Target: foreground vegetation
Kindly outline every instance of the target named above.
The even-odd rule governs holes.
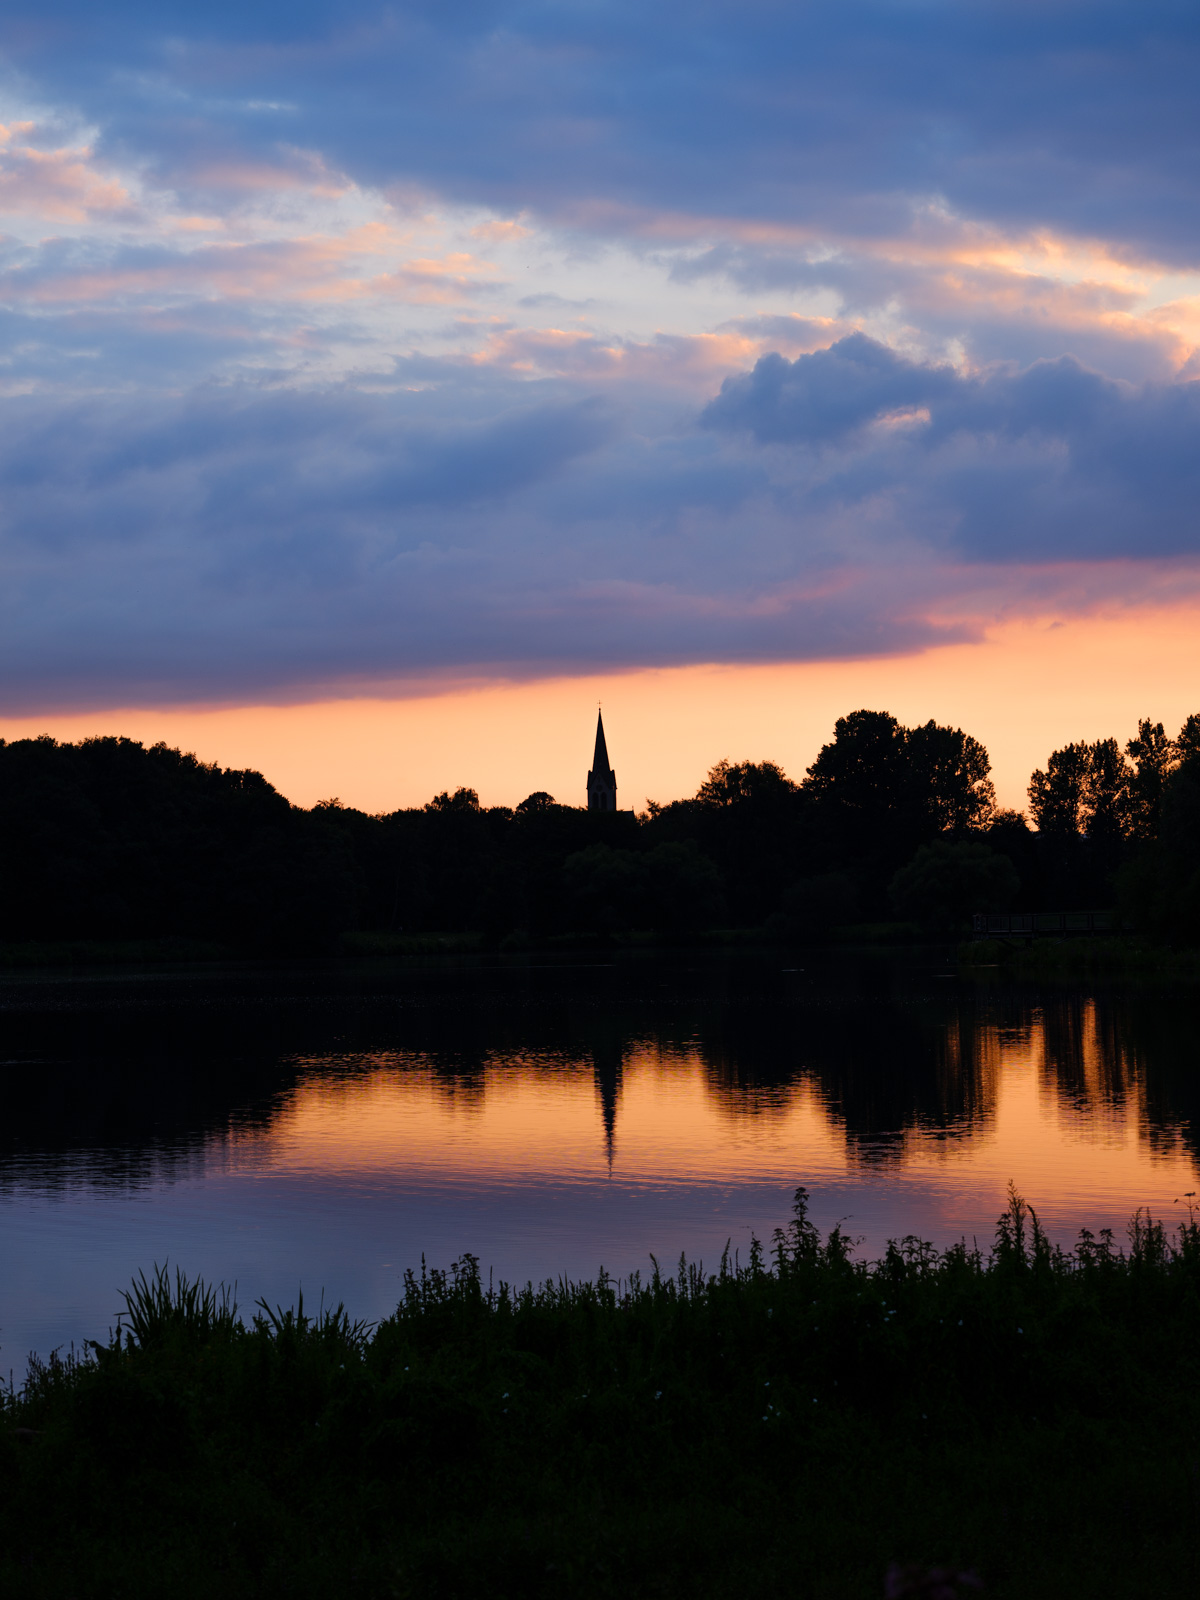
[[[24,1389],[8,1395],[0,1444],[0,1591],[21,1596],[486,1596],[883,1596],[977,1593],[1015,1598],[1194,1594],[1200,1556],[1200,1230],[1193,1219],[1169,1239],[1159,1224],[1136,1218],[1125,1246],[1084,1233],[1073,1252],[1055,1250],[1015,1195],[989,1254],[902,1241],[873,1266],[856,1261],[842,1231],[821,1239],[808,1221],[801,1189],[793,1222],[766,1253],[638,1280],[512,1290],[483,1283],[470,1255],[445,1272],[410,1273],[396,1314],[371,1330],[336,1312],[259,1309],[246,1325],[227,1296],[163,1271],[134,1285],[120,1329],[82,1358],[33,1363]]]

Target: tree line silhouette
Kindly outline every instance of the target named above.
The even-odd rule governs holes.
[[[772,938],[821,940],[855,924],[898,921],[952,934],[974,910],[1117,908],[1149,936],[1187,943],[1200,938],[1200,716],[1189,717],[1175,739],[1147,719],[1123,746],[1114,738],[1057,749],[1029,781],[1029,816],[996,806],[987,751],[968,733],[931,722],[910,729],[885,712],[858,710],[841,719],[799,783],[773,762],[717,762],[694,796],[635,812],[596,814],[536,791],[515,807],[483,807],[472,788],[441,793],[423,806],[373,816],[330,799],[308,809],[292,806],[259,772],[221,768],[175,749],[110,736],[62,744],[49,737],[0,743],[0,938],[7,942],[188,938],[265,951],[329,950],[346,934],[475,933],[496,944],[611,935],[637,930],[677,939],[715,928],[759,929]]]

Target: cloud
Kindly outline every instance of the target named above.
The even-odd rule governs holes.
[[[1046,237],[1006,239],[996,232],[960,225],[939,227],[934,237],[887,240],[829,251],[803,241],[731,241],[663,258],[672,281],[691,284],[718,278],[747,293],[829,294],[835,297],[840,322],[900,324],[908,338],[934,349],[957,343],[976,364],[1005,359],[1025,363],[1066,353],[1135,381],[1169,376],[1183,364],[1197,340],[1196,307],[1190,299],[1174,307],[1146,305],[1152,275],[1134,273],[1101,250]]]
[[[54,41],[20,0],[6,35],[23,87],[91,131],[54,149],[88,154],[89,170],[158,206],[159,233],[109,239],[9,274],[8,300],[38,294],[41,304],[237,295],[275,304],[391,300],[416,307],[510,299],[517,310],[605,307],[607,347],[631,336],[598,271],[579,294],[567,280],[589,253],[597,262],[616,245],[670,283],[656,286],[660,332],[697,334],[672,322],[679,287],[743,301],[721,309],[823,317],[935,357],[1020,363],[1065,354],[1135,382],[1180,370],[1200,341],[1195,175],[1183,154],[1200,33],[1188,11],[1161,0],[1136,8],[1059,4],[1037,7],[817,3],[801,17],[771,4],[716,4],[685,20],[676,0],[650,15],[616,0],[585,9],[521,8],[496,0],[447,15],[431,5],[256,7],[253,19],[184,1],[165,31],[156,12],[125,0],[106,12],[106,27],[70,0],[55,9]],[[362,213],[387,206],[433,220],[418,248],[368,250]],[[276,223],[196,250],[196,223]],[[1156,290],[1167,260],[1182,270],[1171,305]],[[452,211],[461,222],[456,238],[433,239]],[[494,270],[473,252],[483,240],[503,264]],[[644,345],[655,320],[641,315],[636,335]]]
[[[170,248],[164,244],[128,246],[105,252],[72,248],[61,241],[25,256],[2,275],[0,287],[7,301],[69,304],[129,302],[139,298],[178,300],[215,296],[258,301],[321,300],[344,301],[376,296],[433,304],[455,303],[492,288],[493,266],[463,251],[440,258],[412,258],[384,266],[405,244],[384,224],[368,224],[338,235],[203,244],[189,249]]]
[[[112,178],[96,170],[91,147],[43,149],[36,142],[38,131],[33,122],[0,125],[0,215],[18,215],[53,222],[82,223],[97,215],[133,216],[135,204],[128,190]]]
[[[822,564],[770,549],[759,518],[750,549],[732,537],[733,523],[767,484],[762,472],[725,457],[713,434],[665,432],[652,408],[627,416],[576,389],[487,378],[477,391],[474,373],[426,367],[426,389],[391,393],[200,391],[173,403],[99,397],[67,407],[54,400],[0,401],[0,670],[9,708],[137,700],[206,699],[471,668],[521,674],[580,662],[665,661],[721,653],[754,657],[795,648],[798,637],[837,650],[853,639],[904,641],[928,636],[928,626],[878,611],[866,619],[862,593],[831,596]]]
[[[910,229],[931,202],[1017,230],[1046,226],[1178,264],[1197,261],[1198,178],[1191,151],[1200,34],[1193,9],[1173,1],[1023,4],[934,2],[917,8],[870,0],[793,8],[722,0],[699,11],[674,0],[648,11],[619,0],[588,8],[522,7],[500,0],[447,10],[430,4],[256,7],[252,17],[193,1],[172,8],[169,29],[154,10],[126,0],[103,12],[66,0],[46,29],[28,4],[9,7],[0,33],[12,60],[52,98],[75,104],[104,129],[107,148],[132,152],[178,191],[207,183],[214,147],[273,162],[282,145],[319,151],[330,169],[372,186],[415,185],[472,203],[562,215],[582,201],[806,222],[841,237],[873,238]]]
[[[592,382],[626,383],[637,379],[651,386],[676,385],[694,395],[697,384],[708,384],[716,377],[734,370],[761,347],[760,342],[735,325],[710,333],[690,335],[657,334],[653,339],[605,338],[586,328],[535,328],[506,326],[492,329],[469,357],[472,364],[519,373],[573,377]]]
[[[793,363],[774,353],[761,357],[750,374],[724,380],[720,395],[707,406],[703,419],[710,427],[748,430],[761,441],[800,441],[811,444],[841,441],[891,414],[926,406],[950,392],[958,382],[952,369],[910,362],[883,345],[856,332],[826,349],[800,356]]]
[[[701,419],[681,406],[677,389],[637,377],[592,391],[574,375],[536,381],[455,361],[399,363],[393,389],[202,387],[179,397],[0,400],[0,675],[9,708],[286,696],[448,673],[521,675],[637,664],[816,658],[906,650],[977,631],[987,619],[1037,605],[1088,606],[1163,588],[1165,556],[1175,559],[1174,592],[1196,582],[1196,385],[1117,385],[1070,362],[1042,363],[1022,372],[972,375],[908,360],[856,335],[791,363],[774,356],[725,384]]]
[[[493,219],[475,226],[471,231],[472,236],[490,242],[506,242],[515,241],[529,236],[533,230],[514,220]]]
[[[1188,587],[1197,572],[1200,179],[1191,156],[1200,24],[1175,0],[897,5],[888,0],[784,8],[771,1],[515,7],[509,0],[233,4],[55,3],[52,23],[26,0],[0,15],[10,103],[0,160],[0,670],[13,708],[91,700],[235,697],[458,670],[522,673],[620,664],[791,658],[915,648],[1003,613]]]
[[[707,428],[751,435],[762,444],[790,444],[806,455],[833,448],[838,458],[800,469],[799,493],[844,505],[889,499],[906,522],[941,530],[940,540],[969,559],[1038,561],[1200,555],[1200,381],[1130,386],[1089,370],[1072,358],[1036,362],[1024,370],[971,375],[905,358],[858,333],[791,362],[777,355],[764,356],[750,372],[727,379],[701,418]]]

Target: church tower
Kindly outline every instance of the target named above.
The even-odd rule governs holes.
[[[616,812],[617,807],[616,776],[609,763],[601,713],[598,717],[593,766],[587,778],[588,811]]]

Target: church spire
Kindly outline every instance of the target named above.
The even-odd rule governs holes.
[[[602,714],[598,711],[595,747],[592,770],[588,773],[587,784],[588,810],[614,812],[617,808],[616,774],[610,766],[602,718]]]
[[[597,728],[593,761],[593,772],[598,776],[611,770],[607,750],[602,718],[602,712],[598,710]]]

